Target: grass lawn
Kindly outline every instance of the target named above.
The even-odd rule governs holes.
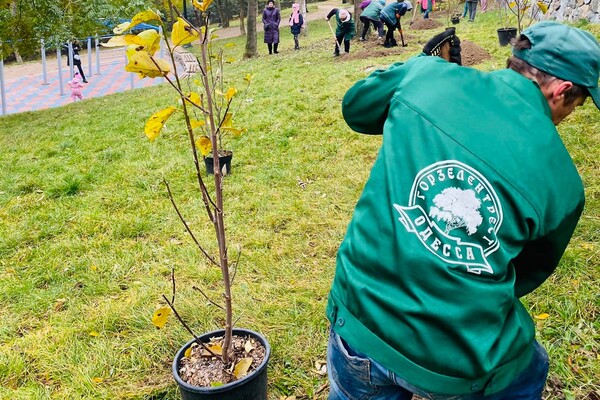
[[[171,293],[170,271],[176,268],[178,310],[197,332],[219,329],[221,314],[191,287],[198,284],[217,299],[219,271],[209,266],[193,246],[171,206],[162,179],[167,179],[188,222],[211,247],[214,240],[200,199],[194,194],[195,179],[183,126],[171,120],[164,134],[152,144],[143,134],[145,121],[156,111],[176,102],[173,90],[164,85],[84,101],[59,108],[0,117],[0,399],[178,399],[170,368],[173,355],[190,337],[173,318],[164,330],[156,330],[149,321],[163,294]],[[255,74],[251,85],[236,114],[237,124],[249,130],[240,138],[230,138],[228,147],[234,151],[233,172],[225,181],[226,220],[231,257],[242,248],[233,294],[238,326],[256,330],[268,336],[273,351],[269,369],[270,398],[325,399],[327,379],[316,372],[315,363],[325,359],[328,323],[323,314],[335,264],[336,252],[382,139],[353,133],[342,120],[340,102],[347,89],[374,69],[419,53],[425,41],[443,29],[417,31],[405,26],[406,48],[396,48],[386,57],[374,43],[352,42],[351,57],[333,59],[333,41],[326,21],[311,22],[308,35],[300,38],[301,51],[294,51],[290,29],[282,28],[281,54],[269,57],[259,34],[259,58],[241,61],[245,38],[223,41],[225,54],[236,60],[226,66],[229,83],[240,86],[245,74]],[[600,395],[600,115],[590,101],[561,124],[559,130],[585,182],[587,202],[583,217],[556,274],[539,289],[523,299],[533,316],[549,315],[537,320],[539,341],[547,348],[551,360],[548,399],[597,399]],[[475,23],[457,25],[457,34],[489,51],[490,59],[474,67],[485,70],[502,68],[511,49],[498,46],[496,31],[500,24],[494,11],[479,15]],[[600,25],[583,25],[600,38]]]

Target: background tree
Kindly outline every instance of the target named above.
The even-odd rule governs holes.
[[[258,56],[257,47],[257,27],[256,29],[258,10],[258,0],[248,0],[247,34],[245,51],[244,54],[244,58],[252,58]]]

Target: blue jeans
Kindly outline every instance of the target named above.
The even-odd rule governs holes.
[[[546,381],[548,370],[548,356],[543,347],[536,341],[534,342],[535,350],[531,363],[509,386],[498,393],[492,395],[484,396],[483,391],[464,395],[448,395],[431,393],[420,389],[411,385],[395,374],[368,357],[352,350],[340,336],[331,330],[327,353],[327,364],[330,386],[329,400],[409,400],[416,394],[426,399],[437,400],[540,400]]]

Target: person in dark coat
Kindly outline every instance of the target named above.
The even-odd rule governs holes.
[[[81,46],[78,40],[74,40],[72,43],[72,60],[70,59],[68,49],[68,45],[62,45],[65,49],[67,56],[67,65],[70,66],[70,62],[72,61],[74,65],[78,70],[83,82],[88,83],[84,74],[81,62],[81,57],[79,53],[81,50]]]
[[[269,0],[266,7],[263,11],[262,20],[264,27],[264,43],[268,45],[269,54],[278,53],[279,35],[279,25],[281,20],[280,11],[279,9],[275,7],[273,0]]]
[[[299,45],[298,36],[300,34],[303,23],[303,17],[299,10],[299,3],[293,3],[292,8],[292,13],[290,17],[289,23],[291,30],[291,32],[294,38],[295,45],[294,50],[298,50],[300,49]]]

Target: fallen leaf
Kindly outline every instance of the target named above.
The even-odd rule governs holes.
[[[233,374],[237,379],[239,379],[247,374],[253,360],[251,357],[247,357],[242,359],[236,364],[234,369]]]
[[[99,333],[95,331],[92,331],[88,334],[93,337],[98,337],[99,335]]]
[[[542,313],[540,314],[535,316],[536,319],[543,320],[547,319],[549,316],[549,314],[547,313]]]
[[[152,317],[152,324],[156,326],[159,329],[163,328],[165,325],[171,312],[171,311],[170,307],[161,307],[155,311]]]
[[[92,381],[96,383],[101,383],[105,380],[103,378],[99,377],[96,377],[92,378]]]
[[[255,347],[250,340],[247,340],[244,346],[246,353],[250,353],[251,351],[255,349]]]
[[[324,360],[316,360],[314,366],[315,364],[316,373],[321,376],[323,376],[327,375],[327,368],[326,361]]]

